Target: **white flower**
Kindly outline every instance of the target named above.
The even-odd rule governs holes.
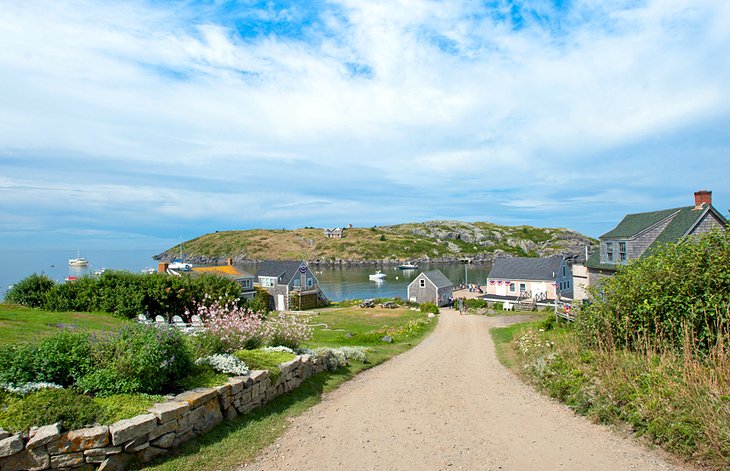
[[[249,368],[241,360],[230,354],[217,354],[197,359],[195,363],[198,365],[208,365],[214,369],[217,372],[236,375],[247,375],[249,372]]]

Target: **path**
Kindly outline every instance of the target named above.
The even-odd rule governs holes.
[[[454,470],[676,470],[687,469],[665,462],[660,455],[573,414],[569,409],[538,394],[518,380],[497,361],[488,329],[499,323],[510,322],[508,318],[489,318],[481,316],[460,316],[452,310],[442,310],[440,322],[435,332],[417,347],[351,380],[329,395],[320,403],[293,421],[285,435],[261,454],[258,461],[241,469],[290,470]]]

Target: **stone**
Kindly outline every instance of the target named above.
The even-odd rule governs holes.
[[[388,335],[386,335],[380,340],[386,343],[392,343],[393,341],[392,337]]]
[[[111,455],[104,460],[99,467],[97,471],[124,471],[129,463],[132,459],[131,455],[124,453],[119,454]]]
[[[230,395],[231,393],[231,385],[227,383],[220,386],[218,386],[214,388],[218,393],[219,396],[223,396]]]
[[[155,439],[162,435],[168,434],[168,433],[177,431],[178,427],[178,421],[171,421],[157,427],[153,431],[149,432],[148,437],[150,441]]]
[[[195,436],[195,435],[192,430],[189,430],[183,434],[179,435],[176,435],[176,437],[173,443],[173,447],[178,447],[179,445],[188,441]]]
[[[151,446],[137,453],[137,460],[140,462],[145,463],[150,461],[159,456],[167,453],[167,450]]]
[[[93,448],[102,448],[109,444],[109,426],[99,426],[69,431],[61,435],[54,441],[49,442],[47,447],[50,454],[55,455],[80,451]]]
[[[172,445],[177,435],[173,432],[162,436],[155,440],[150,444],[160,448],[170,448]]]
[[[119,421],[113,424],[108,428],[111,434],[112,444],[116,446],[135,439],[148,433],[154,429],[157,424],[157,419],[155,415],[151,414],[144,414],[132,418]]]
[[[199,433],[210,430],[222,422],[223,416],[220,407],[219,401],[217,399],[205,403],[201,408],[203,411],[201,415],[200,420],[196,421],[193,427],[194,432]]]
[[[156,448],[152,446],[137,453],[137,461],[144,463],[151,461],[159,456],[167,453],[167,450],[160,448]]]
[[[237,377],[232,377],[227,380],[227,383],[231,385],[231,393],[235,395],[242,391],[244,388],[249,387],[252,382],[251,378],[248,376],[235,376]]]
[[[146,435],[133,440],[123,446],[126,452],[132,453],[140,451],[148,447],[149,445],[149,441]]]
[[[164,403],[156,404],[148,410],[149,412],[155,415],[161,424],[177,419],[190,410],[190,406],[187,402],[175,401],[169,401]]]
[[[19,451],[23,450],[23,442],[22,438],[20,434],[16,434],[1,440],[0,441],[0,457],[4,457],[12,455],[19,452]]]
[[[176,396],[173,401],[175,401],[188,403],[191,409],[199,407],[217,396],[219,392],[214,388],[198,388],[193,390],[187,391]]]
[[[282,373],[282,376],[286,376],[288,374],[292,371],[299,367],[300,363],[300,362],[299,358],[296,358],[292,360],[287,362],[282,363],[278,365]]]
[[[231,420],[235,419],[238,415],[238,413],[236,409],[236,407],[230,407],[226,409],[225,410],[225,417],[227,420]]]
[[[252,370],[249,374],[253,384],[259,383],[268,378],[268,371],[266,370]]]
[[[37,428],[32,436],[26,445],[26,449],[32,449],[43,446],[60,437],[61,434],[60,423],[54,423],[56,424],[44,426]]]
[[[88,457],[104,456],[121,453],[123,450],[123,446],[115,446],[117,447],[112,447],[96,448],[84,450],[84,456]]]
[[[53,469],[70,467],[74,467],[85,463],[85,460],[83,452],[77,452],[73,453],[68,453],[59,455],[51,456],[50,460],[51,468]]]
[[[48,469],[50,466],[50,456],[44,448],[36,448],[29,450],[24,450],[5,458],[0,458],[0,468],[4,471],[20,471],[24,470],[31,471]]]
[[[0,440],[2,440],[11,436],[12,434],[9,432],[5,430],[0,428]]]

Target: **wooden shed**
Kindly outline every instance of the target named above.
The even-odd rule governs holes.
[[[407,297],[409,301],[421,304],[429,302],[439,306],[444,306],[448,304],[453,294],[453,283],[439,270],[432,270],[434,271],[422,272],[408,285],[407,292]]]

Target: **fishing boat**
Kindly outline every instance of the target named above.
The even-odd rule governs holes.
[[[379,270],[377,270],[375,274],[373,274],[369,275],[369,279],[373,281],[381,281],[387,276]]]
[[[408,262],[397,266],[398,269],[405,270],[413,270],[418,268],[417,264],[414,262]]]

